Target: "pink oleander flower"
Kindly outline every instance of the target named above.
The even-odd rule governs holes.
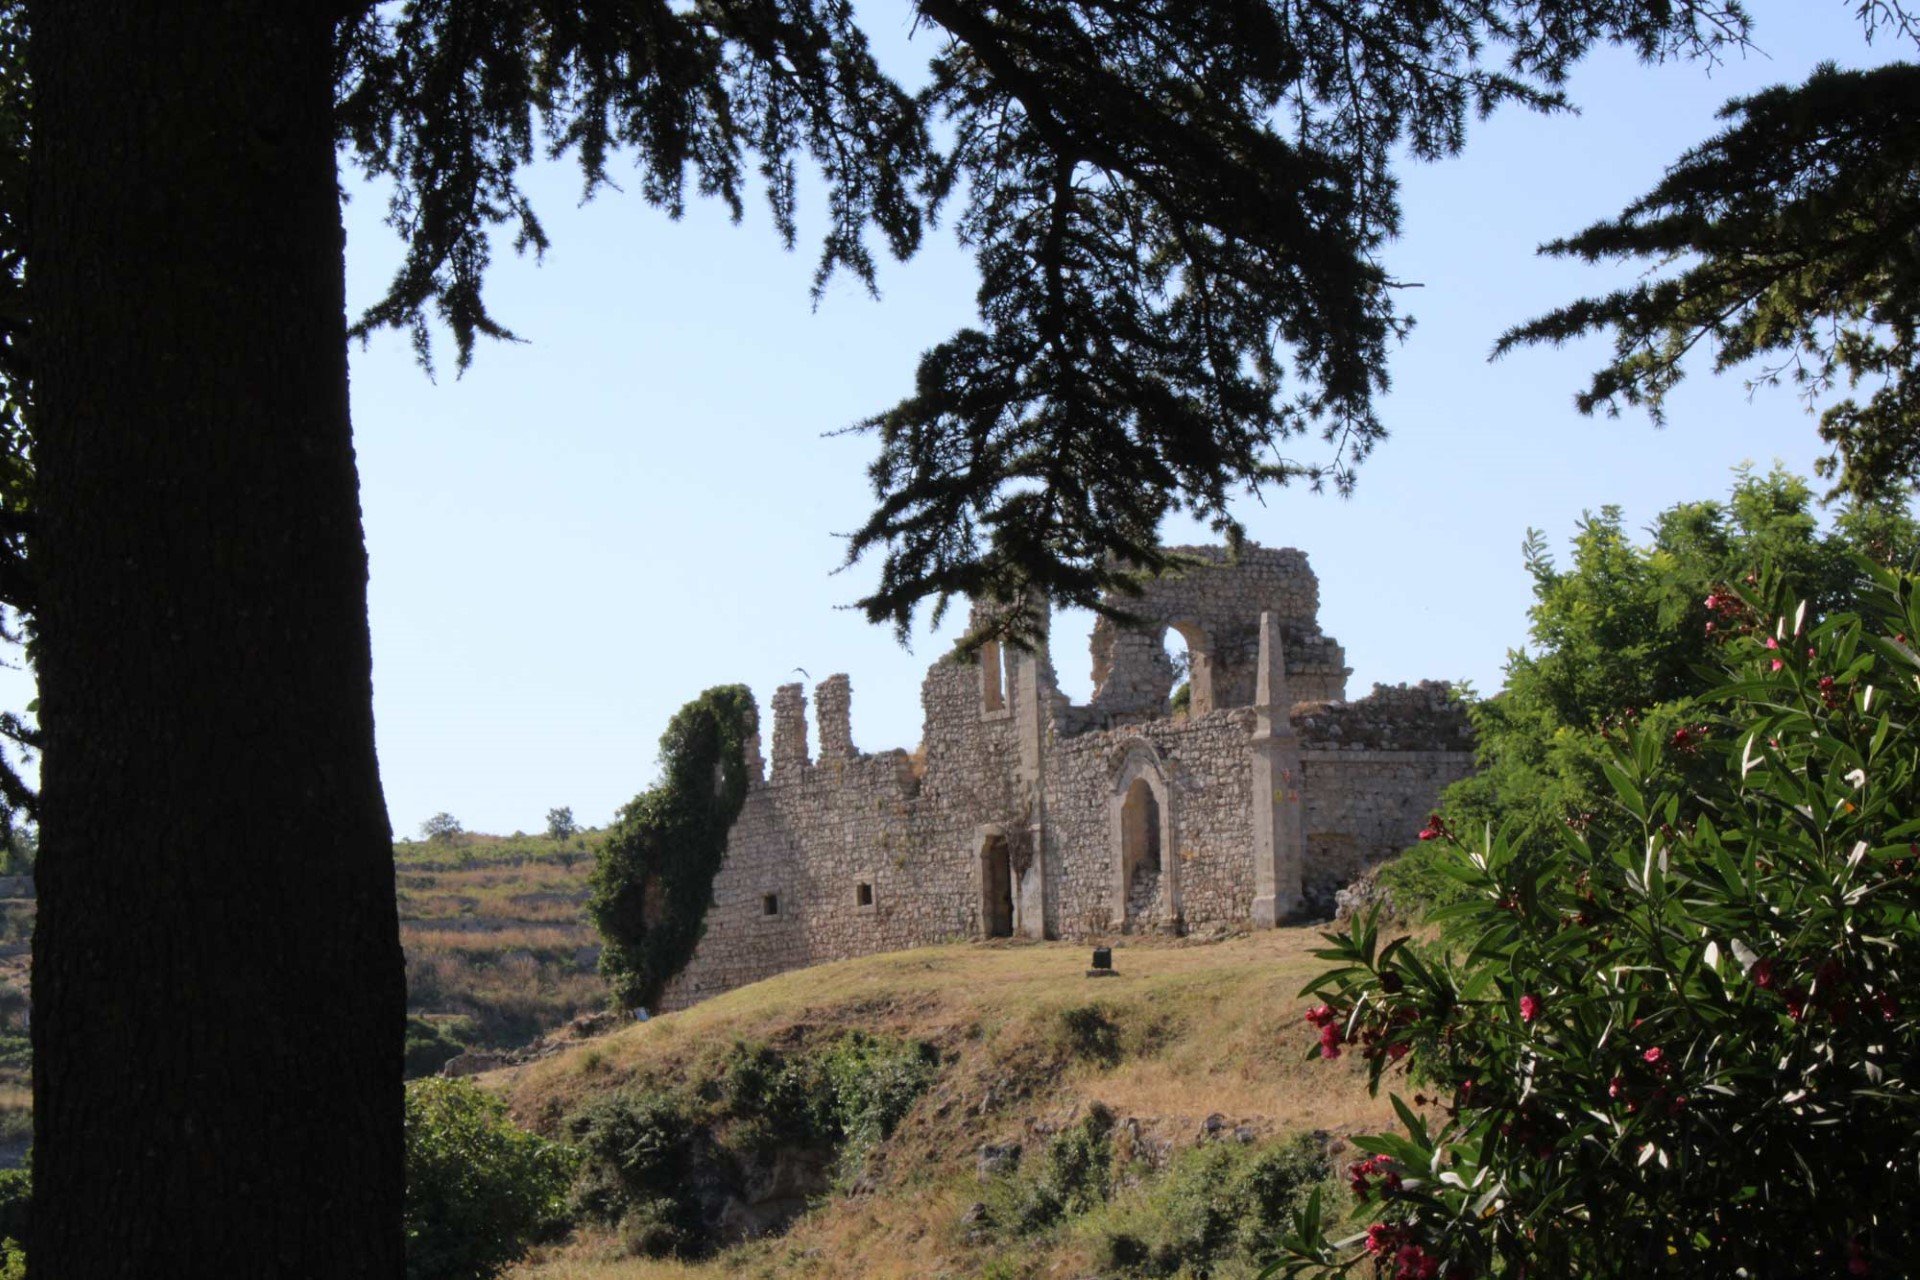
[[[1526,1023],[1530,1023],[1536,1020],[1542,1011],[1543,1007],[1542,1001],[1536,996],[1529,993],[1521,997],[1519,1003],[1519,1014],[1522,1021]]]

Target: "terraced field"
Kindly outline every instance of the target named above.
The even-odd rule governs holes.
[[[395,845],[397,896],[407,968],[410,1013],[417,1020],[411,1040],[425,1039],[430,1027],[444,1045],[492,1049],[519,1047],[580,1014],[604,1008],[608,989],[597,973],[598,937],[585,915],[586,881],[600,833],[586,832],[561,841],[540,836],[461,835],[450,841],[405,842]],[[419,1055],[416,1073],[450,1050]]]

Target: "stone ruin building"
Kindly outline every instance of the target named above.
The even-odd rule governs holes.
[[[1101,617],[1092,635],[1094,695],[1077,706],[1059,691],[1045,644],[1030,653],[988,642],[974,658],[943,657],[925,677],[922,750],[861,753],[851,741],[848,676],[832,675],[814,689],[819,753],[810,755],[802,685],[784,685],[773,695],[770,761],[751,744],[749,792],[729,840],[701,943],[662,1001],[670,1009],[800,966],[943,941],[998,937],[1082,939],[1117,933],[1253,926],[1330,915],[1336,890],[1411,841],[1442,789],[1472,768],[1471,728],[1443,682],[1376,688],[1368,698],[1347,702],[1344,649],[1318,629],[1318,582],[1301,551],[1246,546],[1235,560],[1217,548],[1177,548],[1194,567],[1151,581],[1140,598],[1112,601],[1135,619],[1123,626]],[[1165,648],[1169,628],[1183,637],[1189,654],[1187,706],[1173,710],[1177,671]]]

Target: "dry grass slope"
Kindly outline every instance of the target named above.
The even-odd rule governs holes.
[[[407,842],[395,846],[397,895],[408,972],[409,1012],[455,1022],[465,1041],[488,1048],[525,1044],[579,1014],[604,1008],[608,990],[596,971],[599,937],[585,914],[586,882],[599,832],[587,832],[568,840],[464,834],[452,841]]]
[[[781,976],[603,1038],[554,1058],[490,1077],[522,1123],[548,1129],[593,1095],[632,1083],[653,1086],[702,1077],[738,1041],[794,1044],[849,1028],[930,1041],[944,1052],[941,1075],[882,1148],[861,1193],[818,1202],[784,1237],[741,1246],[698,1265],[623,1258],[614,1240],[589,1236],[546,1251],[517,1271],[518,1280],[638,1280],[644,1277],[736,1276],[877,1277],[1092,1275],[1100,1271],[1097,1224],[1081,1223],[1015,1244],[969,1232],[963,1219],[983,1194],[975,1157],[983,1144],[1021,1143],[1029,1153],[1096,1101],[1119,1116],[1122,1148],[1139,1162],[1123,1166],[1117,1205],[1129,1183],[1198,1141],[1270,1138],[1317,1129],[1339,1134],[1391,1124],[1387,1101],[1368,1097],[1359,1063],[1306,1061],[1311,1042],[1297,991],[1322,966],[1310,953],[1321,941],[1314,931],[1296,928],[1204,944],[1131,945],[1115,949],[1116,978],[1088,979],[1086,949],[1066,944],[974,944],[934,947],[826,965]],[[1209,1115],[1224,1118],[1224,1137],[1203,1137]],[[1075,1027],[1107,1027],[1091,1041]]]

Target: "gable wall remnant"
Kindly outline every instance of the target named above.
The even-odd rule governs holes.
[[[1097,692],[1082,706],[1060,693],[1045,643],[1031,653],[995,646],[934,662],[922,685],[922,751],[859,752],[851,739],[849,678],[831,675],[813,690],[818,756],[809,750],[805,690],[783,685],[772,697],[773,739],[764,779],[753,744],[749,795],[730,837],[701,944],[662,1002],[671,1009],[796,967],[937,942],[993,936],[1097,939],[1115,933],[1261,925],[1331,913],[1333,893],[1365,868],[1407,846],[1444,786],[1471,770],[1473,741],[1463,712],[1440,683],[1388,688],[1347,703],[1344,650],[1318,629],[1318,583],[1300,551],[1246,546],[1236,560],[1217,548],[1176,548],[1189,567],[1146,582],[1140,595],[1111,601],[1130,621],[1099,620],[1092,640]],[[1165,652],[1167,630],[1179,629],[1192,656],[1190,712],[1171,713],[1174,672]]]

